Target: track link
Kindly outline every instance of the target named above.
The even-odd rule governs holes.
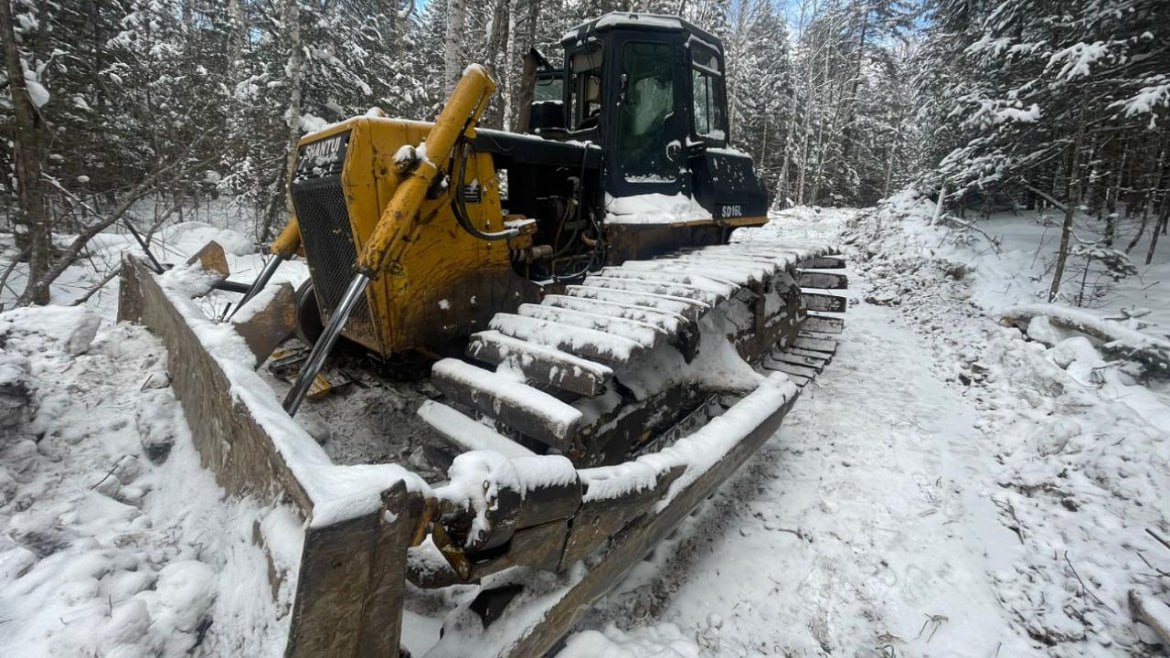
[[[838,270],[845,265],[833,247],[758,241],[689,249],[669,256],[607,267],[566,288],[564,294],[549,295],[539,304],[524,304],[514,313],[496,314],[488,330],[472,335],[466,352],[471,362],[449,358],[435,365],[431,382],[448,397],[452,410],[429,418],[448,417],[453,413],[488,418],[503,434],[568,455],[581,466],[620,461],[632,449],[653,442],[653,436],[633,436],[649,427],[661,430],[679,422],[713,393],[687,382],[677,383],[671,392],[645,390],[640,372],[670,363],[684,368],[696,354],[701,332],[722,321],[741,356],[762,372],[781,372],[802,388],[831,360],[847,302],[838,292],[848,281]],[[617,446],[608,434],[625,432]],[[672,407],[687,411],[671,419]],[[445,437],[447,428],[440,422],[435,428]],[[627,388],[642,386],[633,396]]]

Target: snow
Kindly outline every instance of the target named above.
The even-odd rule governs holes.
[[[641,28],[652,27],[662,29],[683,30],[683,23],[676,17],[662,15],[612,12],[605,15],[595,22],[595,29],[624,27]]]
[[[488,389],[506,405],[528,408],[530,412],[543,417],[554,433],[563,435],[571,425],[579,421],[581,413],[550,395],[504,376],[477,367],[458,359],[447,358],[437,362],[432,368],[432,376],[440,376],[476,389]]]
[[[467,536],[467,545],[472,546],[480,544],[491,530],[491,525],[487,517],[487,512],[497,510],[501,490],[522,491],[521,481],[512,461],[496,451],[467,451],[456,456],[448,471],[449,483],[434,492],[441,500],[448,501],[455,509],[469,509],[475,512]]]
[[[281,286],[271,284],[266,286],[254,295],[245,305],[241,306],[231,318],[232,323],[237,324],[245,323],[249,321],[258,313],[264,311],[280,292]]]
[[[39,109],[49,102],[51,95],[41,82],[39,72],[30,70],[25,65],[24,76],[24,80],[30,102],[34,107]]]
[[[492,450],[512,458],[532,456],[532,451],[512,440],[500,435],[490,428],[442,404],[427,399],[417,410],[417,414],[433,427],[447,435],[459,437],[461,444],[473,450]]]
[[[303,135],[308,135],[324,131],[337,124],[328,121],[318,116],[309,113],[305,113],[299,117],[299,123]]]
[[[600,656],[616,658],[699,658],[702,654],[700,647],[673,624],[667,623],[657,626],[637,628],[627,633],[611,624],[602,631],[585,631],[574,635],[559,654],[557,658],[594,658]]]
[[[1069,80],[1090,76],[1091,66],[1109,55],[1108,46],[1103,42],[1099,41],[1094,43],[1078,43],[1054,53],[1049,57],[1049,66],[1061,65],[1059,77]]]
[[[640,346],[634,339],[620,333],[605,333],[597,330],[511,314],[496,314],[490,322],[488,327],[503,334],[553,348],[579,353],[583,350],[592,349],[618,362],[627,362]],[[609,329],[616,329],[622,325],[613,323]]]
[[[476,63],[469,64],[463,71],[462,74],[465,78],[468,75],[473,73],[488,77],[490,77],[486,69],[483,65]]]
[[[168,388],[150,383],[165,379],[166,356],[161,344],[141,327],[122,325],[101,329],[82,353],[68,346],[89,316],[84,308],[44,307],[0,313],[4,357],[20,356],[21,368],[0,357],[10,383],[17,376],[31,393],[25,421],[0,433],[0,609],[5,610],[0,655],[181,655],[192,649],[206,655],[280,655],[288,619],[279,611],[290,603],[289,585],[274,593],[268,581],[264,552],[252,542],[254,523],[274,514],[292,515],[286,508],[264,506],[249,497],[227,504],[211,473],[202,467],[181,409]],[[152,453],[144,441],[149,436],[169,444],[167,453]],[[13,391],[0,385],[0,400]]]
[[[1041,118],[1041,112],[1039,106],[1034,103],[1028,109],[1024,110],[1016,108],[1003,108],[997,111],[997,117],[1000,122],[1007,121],[1011,121],[1023,123],[1034,123]]]
[[[658,193],[621,197],[613,197],[606,193],[606,215],[605,222],[611,224],[668,224],[700,220],[711,220],[711,214],[690,197],[682,194],[668,195]]]

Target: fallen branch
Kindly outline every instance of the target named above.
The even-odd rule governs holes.
[[[1093,598],[1098,604],[1104,607],[1111,612],[1114,612],[1110,606],[1102,600],[1089,588],[1087,586],[1079,575],[1070,559],[1067,550],[1064,553],[1064,558],[1075,578],[1077,579],[1081,586],[1083,591]]]
[[[1121,324],[1104,319],[1087,312],[1053,304],[1032,304],[1009,309],[1000,316],[1006,322],[1024,329],[1034,317],[1047,317],[1053,325],[1085,334],[1102,342],[1101,351],[1111,358],[1126,358],[1134,360],[1144,365],[1149,373],[1170,378],[1170,342],[1129,328]]]
[[[1146,531],[1149,535],[1161,544],[1168,549],[1170,549],[1170,542],[1156,533],[1153,529],[1147,528]]]
[[[84,304],[95,294],[121,273],[121,268],[115,267],[104,276],[102,280],[88,290],[84,295],[72,302],[71,306],[80,306]]]
[[[956,226],[960,228],[971,230],[980,234],[991,244],[994,250],[997,255],[1001,254],[1001,239],[991,235],[971,222],[966,221],[949,214],[945,214],[941,217],[940,222]]]

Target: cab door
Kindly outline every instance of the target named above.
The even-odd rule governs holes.
[[[613,157],[609,164],[611,195],[626,196],[650,193],[674,194],[685,189],[685,167],[684,142],[688,127],[682,79],[685,68],[678,65],[683,59],[682,45],[673,39],[656,40],[643,33],[614,39],[615,62],[612,71],[615,85],[609,150]]]

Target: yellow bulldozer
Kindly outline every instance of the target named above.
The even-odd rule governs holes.
[[[121,315],[148,324],[169,346],[175,390],[192,418],[196,443],[227,488],[295,505],[306,522],[287,652],[291,655],[396,655],[400,650],[457,656],[469,645],[484,655],[541,655],[551,650],[582,614],[774,433],[800,391],[832,358],[845,309],[843,260],[832,246],[793,243],[751,228],[767,223],[768,197],[749,156],[731,146],[724,53],[720,39],[680,18],[646,14],[609,14],[566,32],[560,68],[533,50],[526,59],[519,133],[477,127],[496,86],[484,67],[470,65],[433,123],[365,115],[302,138],[289,188],[295,215],[274,243],[266,266],[237,303],[247,320],[236,324],[257,359],[245,369],[206,345],[207,325],[166,281],[132,258],[125,265]],[[440,443],[449,457],[445,477],[428,479],[394,465],[332,466],[293,419],[338,348],[393,368],[409,359],[438,392],[416,410],[431,432],[416,440]],[[401,626],[413,591],[455,587],[441,637],[410,648]],[[280,395],[252,373],[284,339],[304,346],[278,418],[268,401]],[[262,295],[282,261],[303,258],[311,276],[290,296]],[[252,341],[255,324],[275,335]]]

